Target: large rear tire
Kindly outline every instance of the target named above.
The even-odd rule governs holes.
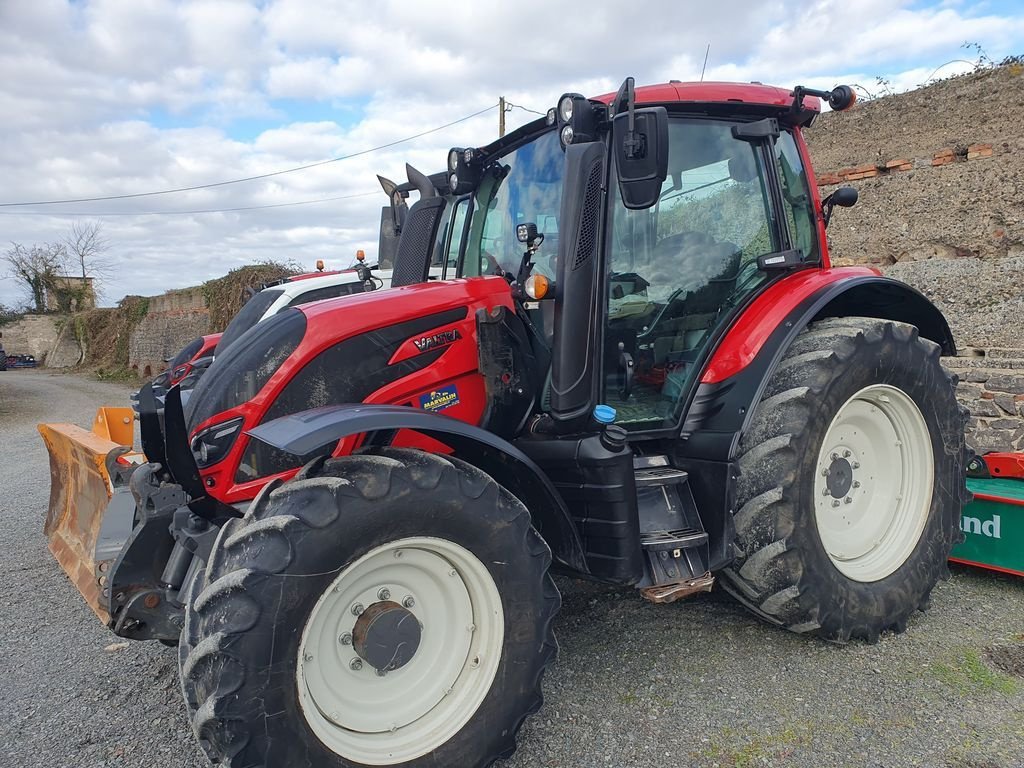
[[[265,488],[242,520],[229,522],[220,534],[186,617],[181,658],[183,690],[196,735],[213,761],[238,768],[303,765],[312,768],[403,765],[409,768],[482,767],[514,752],[516,735],[525,718],[541,706],[541,677],[557,651],[551,624],[561,601],[548,572],[551,556],[521,503],[484,473],[457,459],[412,450],[390,449],[310,464],[294,481]]]
[[[938,345],[919,337],[913,325],[851,316],[817,322],[799,335],[769,381],[740,448],[737,496],[735,563],[722,573],[725,588],[760,617],[794,631],[812,633],[838,643],[857,637],[874,643],[884,631],[903,632],[913,611],[927,607],[932,588],[947,572],[947,557],[959,534],[960,511],[966,499],[964,426],[966,414],[955,399],[956,380],[941,368]]]

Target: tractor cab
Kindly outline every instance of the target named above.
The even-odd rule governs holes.
[[[818,195],[810,175],[801,130],[819,110],[816,96],[802,101],[796,109],[790,92],[758,85],[672,84],[632,90],[632,86],[592,101],[568,93],[548,115],[485,149],[453,149],[448,158],[453,193],[472,185],[452,206],[447,275],[505,274],[515,281],[537,274],[543,293],[532,298],[523,286],[523,309],[548,347],[542,357],[566,358],[553,347],[578,348],[583,367],[551,371],[557,388],[563,377],[593,379],[554,417],[588,412],[600,402],[616,408],[616,422],[635,434],[652,434],[678,427],[703,364],[735,314],[770,283],[799,268],[828,267]],[[534,226],[540,238],[527,275],[518,275],[526,246],[514,236],[518,225]],[[637,141],[653,154],[655,138],[660,142],[639,180],[629,178],[647,160],[626,158],[624,142]],[[582,170],[565,158],[588,151],[591,179],[566,179],[567,169]],[[586,236],[583,244],[559,237],[566,228]],[[574,194],[563,208],[563,190],[572,183]],[[564,338],[555,339],[556,316]],[[628,138],[630,120],[639,139]]]

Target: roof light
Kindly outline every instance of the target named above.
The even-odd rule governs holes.
[[[574,109],[574,100],[573,95],[564,95],[560,101],[558,109],[559,115],[558,115],[562,122],[567,123],[572,120]]]

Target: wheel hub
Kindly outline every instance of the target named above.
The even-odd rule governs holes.
[[[853,485],[853,469],[849,460],[841,456],[833,459],[828,469],[828,474],[826,480],[826,485],[831,496],[835,499],[842,499],[846,497]]]
[[[402,668],[413,658],[420,645],[422,629],[414,614],[401,605],[392,601],[381,601],[370,606],[359,616],[352,633],[353,646],[358,656],[379,672],[388,672]]]
[[[817,463],[818,473],[814,480],[815,521],[823,547],[837,569],[852,580],[867,582],[883,579],[902,565],[913,551],[928,518],[934,466],[930,434],[923,415],[911,397],[898,388],[882,383],[859,390],[840,407],[824,435]]]

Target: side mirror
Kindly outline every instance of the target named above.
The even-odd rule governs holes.
[[[646,209],[654,205],[660,196],[661,188],[668,174],[668,116],[665,107],[650,107],[616,114],[612,122],[612,137],[620,194],[624,205],[630,209]]]
[[[846,207],[852,207],[858,201],[859,193],[855,188],[849,187],[840,187],[822,201],[822,208],[825,227],[827,227],[831,218],[832,213],[835,206]]]

